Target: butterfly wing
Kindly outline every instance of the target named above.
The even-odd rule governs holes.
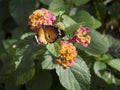
[[[47,41],[45,37],[45,33],[42,27],[38,30],[36,37],[37,35],[36,39],[35,37],[37,43],[40,44],[47,44]]]
[[[48,43],[52,43],[52,42],[56,41],[56,40],[58,37],[57,33],[54,27],[52,26],[44,26],[46,27],[44,31],[45,33],[45,37]]]
[[[47,25],[43,25],[38,31],[36,36],[35,37],[37,43],[40,44],[44,44],[51,43],[55,41],[59,38],[61,38],[65,36],[65,35],[64,31],[54,26]]]

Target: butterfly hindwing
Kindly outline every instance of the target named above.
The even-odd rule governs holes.
[[[38,30],[37,35],[36,34],[35,39],[38,39],[36,41],[39,44],[47,44],[47,43],[52,43],[52,42],[55,42],[58,38],[61,38],[65,36],[65,34],[63,30],[60,29],[61,29],[54,26],[50,26],[50,25],[42,25],[42,27]],[[39,41],[39,43],[38,42]],[[37,36],[37,37],[36,37]]]

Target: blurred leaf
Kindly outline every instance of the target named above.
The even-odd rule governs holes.
[[[58,1],[54,0],[50,3],[49,8],[50,10],[55,12],[62,11],[67,11],[68,10],[70,6],[66,4],[65,4],[63,0],[56,0]]]
[[[113,18],[115,18],[120,19],[120,12],[119,14],[120,10],[120,9],[117,8],[120,6],[120,3],[119,2],[115,2],[113,3],[112,4],[109,8],[110,13]]]
[[[81,10],[77,12],[76,15],[72,16],[73,19],[77,22],[82,24],[86,26],[93,26],[93,20],[90,14],[87,12],[83,10]]]
[[[112,59],[113,60],[109,60],[107,63],[108,65],[117,70],[120,72],[120,59]]]
[[[54,0],[39,0],[40,2],[46,5],[48,5]]]
[[[109,35],[107,35],[109,42],[110,46],[112,46],[119,47],[120,49],[120,40],[113,37]]]
[[[47,46],[48,51],[53,54],[53,55],[57,57],[59,55],[60,43],[56,42],[52,43],[49,43]]]
[[[27,82],[34,76],[35,70],[33,60],[33,56],[31,52],[33,51],[31,49],[33,48],[27,47],[29,48],[25,48],[27,49],[23,52],[21,60],[18,67],[15,72],[14,72],[12,76],[13,76],[15,80],[17,85],[26,83]]]
[[[2,40],[4,39],[5,35],[4,31],[2,30],[0,30],[0,55],[2,53],[4,48],[3,47]]]
[[[10,3],[9,7],[10,9],[10,13],[14,19],[17,24],[22,27],[27,27],[28,22],[28,18],[30,14],[31,12],[32,14],[32,12],[36,7],[36,0],[24,0],[26,1],[20,0],[15,1],[17,0],[11,0]]]
[[[46,52],[44,55],[44,61],[40,64],[42,64],[42,68],[45,69],[51,69],[49,70],[54,69],[55,69],[57,65],[56,63],[55,65],[55,58],[53,58],[49,52]]]
[[[1,11],[0,16],[0,25],[9,15],[9,7],[8,9],[9,0],[4,0],[0,1],[0,13]]]
[[[87,3],[88,2],[90,1],[88,0],[65,0],[69,3],[70,3],[74,4],[78,6],[80,6]]]
[[[94,70],[96,75],[104,80],[109,84],[120,84],[120,79],[116,78],[112,73],[107,70],[107,67],[105,63],[104,62],[96,61],[94,65]]]
[[[38,49],[38,48],[35,47],[33,43],[32,45],[33,41],[31,37],[28,38],[24,39],[25,40],[20,40],[17,44],[16,54],[17,60],[15,62],[15,71],[11,76],[12,81],[18,85],[24,84],[29,81],[33,77],[35,72],[34,63],[34,56],[36,53]]]
[[[12,32],[12,38],[15,39],[20,39],[21,35],[25,33],[26,31],[27,33],[27,30],[19,27],[15,28]]]
[[[0,40],[4,39],[5,35],[4,31],[0,29]]]
[[[10,76],[14,71],[14,58],[9,55],[8,53],[4,52],[0,54],[0,83],[4,83],[9,82],[10,78]]]
[[[104,22],[107,15],[108,7],[102,2],[99,2],[95,3],[96,5],[95,4],[96,8],[97,19]]]
[[[90,29],[90,33],[89,34],[91,37],[91,43],[87,46],[89,47],[84,47],[78,43],[76,43],[76,47],[78,48],[86,51],[93,54],[102,54],[107,52],[109,47],[109,43],[107,38],[105,37],[107,36],[102,35],[98,32],[92,29]]]
[[[15,85],[17,84],[10,83],[6,83],[5,86],[5,90],[20,90],[20,86]]]
[[[92,28],[96,29],[100,27],[102,24],[102,23],[93,17],[92,16],[93,23]]]
[[[63,20],[63,24],[64,24],[66,28],[72,25],[76,24],[76,23],[73,19],[66,15],[64,15],[62,16]]]
[[[120,56],[120,40],[113,37],[109,35],[107,35],[109,42],[110,46],[109,49],[109,53],[110,53],[112,57],[117,58],[119,58]]]
[[[25,90],[50,90],[51,85],[52,83],[52,79],[50,71],[44,70],[37,70],[35,76],[26,84],[26,88],[28,88]],[[39,67],[36,68],[39,69]]]
[[[16,47],[15,42],[18,40],[14,39],[10,39],[8,40],[4,40],[3,43],[4,47],[6,50],[10,55],[14,55],[16,52]]]
[[[26,33],[21,36],[20,39],[23,40],[28,37],[31,36],[35,35],[35,33],[31,32],[27,33]]]
[[[87,67],[87,66],[83,60],[79,57],[78,59],[77,57],[77,62],[73,64],[74,65],[65,69],[64,70],[62,66],[58,66],[56,69],[56,72],[59,77],[59,79],[61,83],[66,89],[71,90],[88,90],[89,89],[90,81],[90,73]]]

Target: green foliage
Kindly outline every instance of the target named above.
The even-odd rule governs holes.
[[[75,89],[80,90],[88,90],[89,89],[90,79],[90,73],[84,61],[79,57],[77,58],[77,62],[75,63],[74,64],[72,67],[65,69],[64,69],[61,67],[60,66],[56,67],[56,71],[59,77],[59,79],[61,83],[66,89],[71,90],[77,90]]]
[[[110,29],[114,26],[112,32],[118,29],[119,32],[119,28],[120,10],[117,8],[120,6],[120,2],[116,0],[100,0],[102,1],[94,0],[37,0],[0,0],[0,59],[0,90],[59,90],[115,90],[119,90],[120,86],[120,40],[113,37],[114,36],[120,36],[120,32],[112,36],[112,34],[106,36],[107,28],[111,33]],[[56,16],[57,21],[62,22],[65,27],[65,37],[56,41],[53,43],[49,43],[46,45],[36,45],[34,38],[35,32],[31,30],[28,24],[29,16],[33,11],[40,8],[45,8],[51,10]],[[64,69],[61,65],[56,64],[56,59],[58,59],[60,51],[59,51],[62,40],[68,40],[74,35],[76,31],[81,25],[91,28],[89,33],[88,33],[91,38],[91,42],[87,47],[83,47],[80,43],[75,42],[72,44],[76,47],[78,55],[77,57],[77,61],[70,66]],[[115,20],[117,22],[113,23],[111,20]],[[105,82],[103,83],[100,82]]]
[[[30,13],[32,13],[32,12],[36,7],[36,1],[35,0],[31,1],[27,0],[25,1],[21,0],[15,1],[17,0],[11,0],[10,3],[9,7],[11,16],[12,16],[18,25],[25,27],[27,26],[28,18]]]

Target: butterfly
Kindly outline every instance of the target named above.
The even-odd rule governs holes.
[[[42,25],[38,30],[35,36],[36,43],[39,44],[46,44],[55,42],[56,40],[65,36],[65,32],[59,28],[54,26],[48,25]]]

